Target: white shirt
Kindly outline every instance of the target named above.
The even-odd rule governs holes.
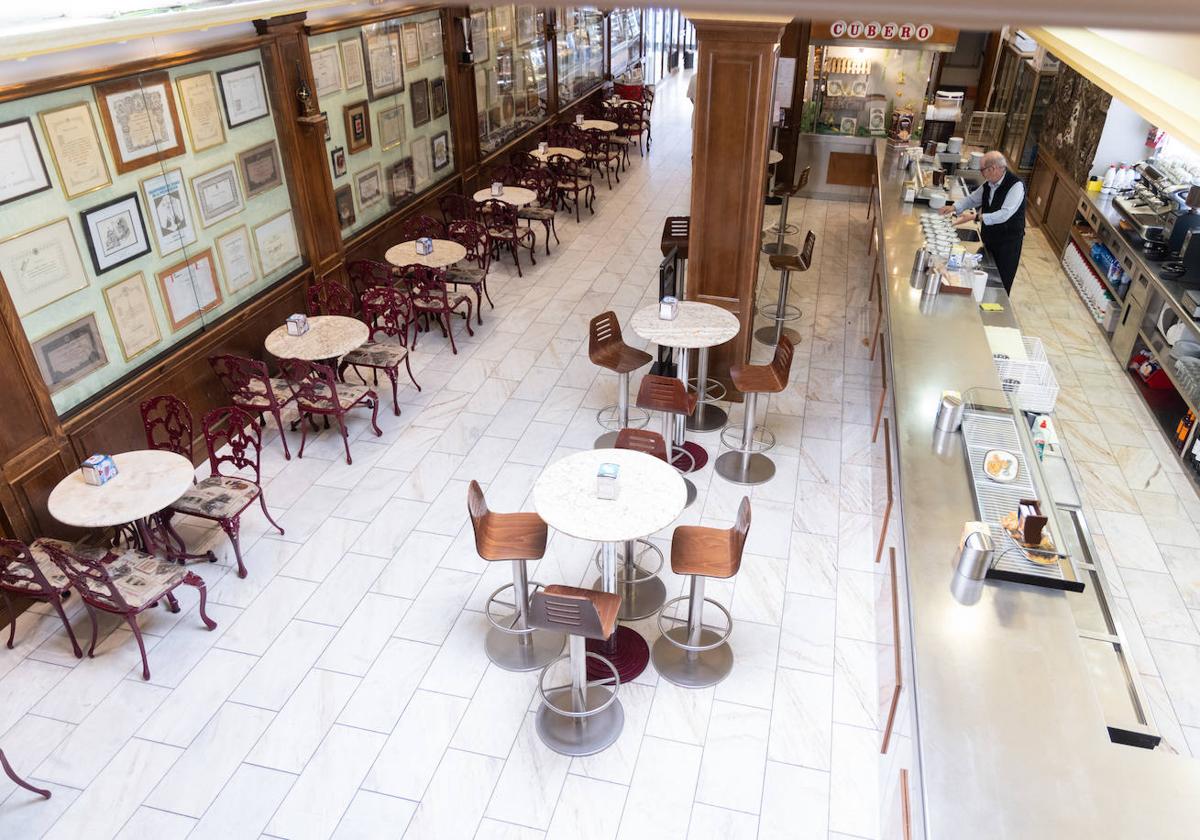
[[[980,214],[980,220],[987,225],[997,225],[1009,220],[1019,207],[1025,196],[1024,183],[1018,180],[1009,190],[1000,208],[993,212]],[[994,185],[988,180],[964,198],[954,202],[955,210],[960,213],[966,210],[982,207],[983,203],[984,188],[988,189],[988,200],[992,198],[999,184]]]

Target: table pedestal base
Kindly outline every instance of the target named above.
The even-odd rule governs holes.
[[[655,642],[652,656],[656,670],[665,679],[674,684],[688,688],[701,688],[717,684],[731,673],[733,665],[733,651],[727,642],[702,653],[682,649],[663,636]],[[699,638],[694,644],[705,646],[716,643],[722,637],[719,633],[706,628],[701,630]],[[681,644],[688,644],[688,627],[674,627],[666,634]]]
[[[535,727],[540,738],[548,747],[559,754],[571,756],[585,756],[600,752],[616,741],[623,729],[624,715],[622,707],[618,699],[603,711],[584,718],[571,717],[559,714],[543,702],[535,714]],[[613,693],[611,689],[600,686],[588,688],[586,709],[576,711],[592,711],[607,702]],[[568,704],[570,688],[560,689],[558,693],[564,697],[564,704]],[[611,681],[611,672],[604,668],[606,677]],[[593,678],[589,669],[589,679]]]
[[[709,459],[707,451],[697,443],[690,441],[686,441],[681,444],[676,444],[675,448],[686,450],[692,458],[682,454],[677,454],[672,462],[672,466],[684,473],[694,472],[703,468],[707,463]]]
[[[759,453],[750,453],[735,451],[728,451],[719,456],[715,465],[716,473],[730,482],[743,485],[755,485],[764,483],[772,478],[775,472],[775,464],[766,456]]]
[[[609,640],[587,640],[587,651],[604,657],[610,661],[616,669],[623,683],[631,681],[644,671],[649,660],[649,646],[643,637],[631,628],[620,625]],[[611,679],[611,671],[601,663],[589,658],[587,668],[589,680],[598,679]]]

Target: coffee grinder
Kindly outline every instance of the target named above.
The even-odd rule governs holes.
[[[1184,268],[1182,281],[1200,283],[1200,182],[1193,182],[1187,194],[1186,200],[1187,210],[1180,212],[1173,225],[1169,242],[1170,250],[1177,252]]]

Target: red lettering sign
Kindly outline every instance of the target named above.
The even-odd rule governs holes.
[[[911,40],[914,34],[915,26],[910,23],[904,23],[899,26],[897,36],[902,40]]]
[[[864,28],[864,37],[869,40],[873,40],[879,37],[881,26],[878,22],[868,22]]]
[[[882,25],[881,30],[881,37],[885,40],[891,40],[895,38],[899,27],[896,23],[890,22]]]
[[[846,22],[842,20],[837,20],[830,25],[830,35],[834,38],[841,38],[846,34],[847,26]]]
[[[921,24],[916,27],[915,33],[918,40],[923,41],[929,40],[933,33],[933,27],[928,24]]]
[[[853,21],[848,24],[846,32],[849,38],[862,38],[864,26],[862,22],[858,21]]]

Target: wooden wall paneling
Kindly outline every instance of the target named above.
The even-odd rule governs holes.
[[[780,42],[780,58],[796,58],[793,76],[793,93],[791,102],[786,104],[783,120],[779,127],[776,147],[783,157],[776,167],[776,184],[794,184],[798,167],[797,156],[799,128],[803,105],[803,93],[807,70],[807,55],[809,43],[810,21],[794,19],[786,26]]]
[[[443,8],[442,19],[447,84],[451,122],[451,132],[459,175],[463,182],[469,181],[474,175],[480,160],[479,138],[473,64],[463,63],[460,59],[467,46],[462,21],[470,21],[467,7]]]
[[[1043,229],[1052,243],[1056,253],[1061,251],[1065,246],[1075,214],[1075,209],[1083,191],[1070,180],[1061,176],[1055,178],[1043,224]]]
[[[692,172],[688,298],[722,306],[737,315],[742,326],[737,338],[711,351],[710,374],[727,383],[729,366],[748,361],[753,320],[754,290],[758,271],[774,71],[778,40],[788,19],[780,16],[738,19],[701,13],[691,18],[699,45]]]
[[[876,159],[873,153],[852,153],[831,151],[828,156],[826,182],[832,184],[861,187],[872,187],[872,175],[875,171],[876,165]]]
[[[558,20],[558,8],[546,8],[545,13],[545,37],[547,52],[547,78],[548,82],[547,97],[547,112],[552,115],[558,113],[560,107],[558,90],[557,35],[562,22]]]
[[[1033,169],[1028,177],[1027,190],[1027,205],[1026,212],[1029,217],[1039,224],[1043,223],[1050,204],[1050,197],[1054,182],[1054,171],[1043,156],[1038,155]]]

